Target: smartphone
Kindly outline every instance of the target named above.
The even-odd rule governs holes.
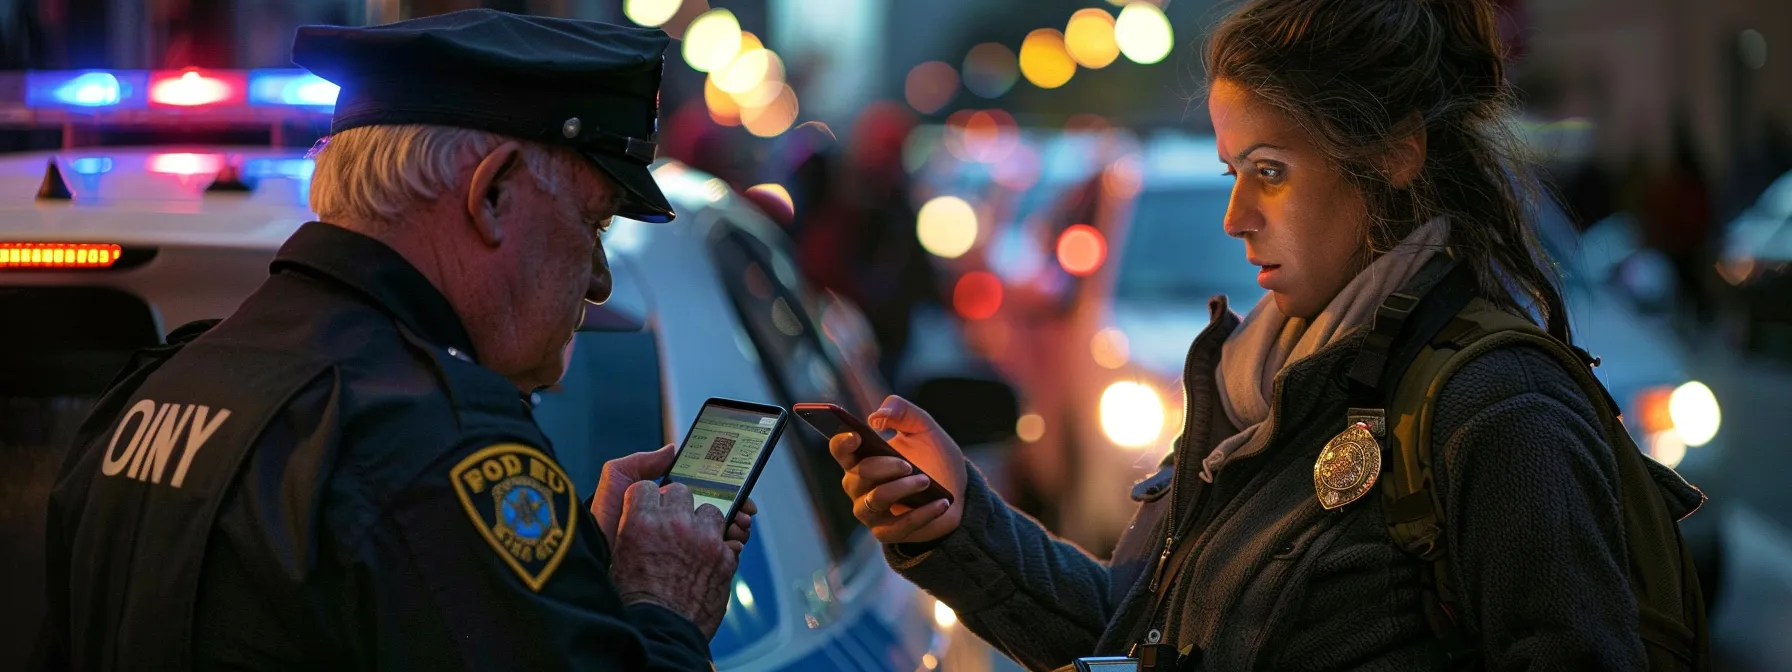
[[[887,456],[909,461],[892,447],[883,436],[861,420],[838,405],[823,403],[800,403],[793,406],[794,413],[827,438],[844,433],[858,434],[861,444],[855,453],[859,460],[875,456]],[[944,499],[950,504],[954,499],[951,493],[929,474],[929,484],[926,489],[899,500],[905,506],[916,508],[939,499]],[[926,474],[919,467],[909,462],[916,474]]]
[[[661,485],[680,482],[690,489],[698,506],[706,503],[714,505],[724,513],[725,525],[732,520],[749,495],[786,424],[787,414],[782,407],[712,397],[705,402],[681,444],[673,467],[661,481]]]

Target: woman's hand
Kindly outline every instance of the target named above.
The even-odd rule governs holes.
[[[871,530],[875,538],[884,544],[925,542],[942,538],[958,527],[962,519],[967,468],[960,447],[942,431],[930,415],[901,397],[891,396],[866,420],[874,430],[896,430],[897,434],[889,443],[908,460],[876,455],[859,461],[856,453],[861,441],[853,432],[836,435],[830,441],[830,452],[846,471],[842,484],[845,491],[854,501],[854,515]],[[940,499],[913,509],[897,502],[928,487],[928,474],[939,479],[940,484],[953,494],[953,502],[949,507]],[[915,473],[915,466],[926,474]]]

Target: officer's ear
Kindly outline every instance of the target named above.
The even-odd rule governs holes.
[[[522,146],[514,141],[507,141],[485,156],[474,169],[469,184],[467,207],[474,228],[488,245],[495,246],[503,240],[503,233],[498,214],[501,205],[507,199],[505,177],[520,163]]]

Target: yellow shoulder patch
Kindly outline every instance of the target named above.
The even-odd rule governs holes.
[[[450,480],[475,527],[505,562],[537,593],[563,560],[573,540],[578,502],[575,490],[561,467],[538,449],[520,444],[495,444],[473,453],[451,469]]]

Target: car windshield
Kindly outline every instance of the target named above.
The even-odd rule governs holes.
[[[1228,205],[1229,191],[1219,187],[1181,187],[1144,190],[1137,199],[1125,236],[1116,286],[1116,299],[1123,301],[1203,301],[1216,293],[1255,295],[1258,291],[1253,283],[1257,269],[1246,261],[1244,242],[1226,235],[1221,225]]]
[[[553,443],[555,454],[583,498],[594,492],[605,461],[633,453],[655,449],[668,442],[664,418],[663,389],[657,338],[652,329],[632,332],[593,332],[577,334],[567,372],[560,384],[536,395],[535,420]],[[777,603],[769,561],[761,542],[743,548],[725,619],[710,645],[713,656],[721,660],[765,638],[776,629]]]

